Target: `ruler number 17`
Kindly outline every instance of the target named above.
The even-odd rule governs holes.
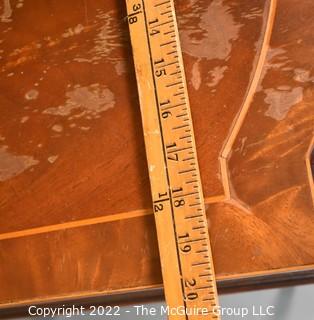
[[[133,13],[129,14],[128,17],[128,21],[130,25],[131,23],[131,25],[137,22],[138,20],[138,19],[137,15],[141,13],[142,13],[141,8],[141,4],[134,4],[133,7]]]

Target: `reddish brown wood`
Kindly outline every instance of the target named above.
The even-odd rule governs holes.
[[[1,19],[0,68],[0,285],[0,303],[3,307],[27,301],[51,300],[158,287],[162,285],[150,196],[137,93],[125,16],[125,8],[120,2],[91,0],[81,1],[30,0],[23,3],[11,0],[0,4]],[[313,36],[312,1],[281,0],[199,1],[176,1],[201,170],[217,274],[219,279],[233,279],[290,270],[314,269],[314,216],[311,189],[313,181],[306,167],[306,159],[313,144]],[[244,121],[236,121],[240,113]]]

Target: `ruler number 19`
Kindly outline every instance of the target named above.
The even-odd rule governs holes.
[[[137,14],[142,13],[141,8],[141,4],[134,4],[133,7],[133,13],[129,14],[128,17],[128,21],[130,25],[131,23],[131,25],[137,22],[138,20]]]

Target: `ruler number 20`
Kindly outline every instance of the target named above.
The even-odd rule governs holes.
[[[185,287],[190,289],[194,288],[196,284],[196,280],[193,278],[190,280],[188,280],[188,279],[184,281]],[[187,294],[186,293],[185,299],[188,300],[194,300],[198,298],[198,294],[195,292],[191,292]]]
[[[141,7],[141,4],[134,4],[133,7],[133,13],[132,13],[128,15],[128,21],[130,25],[131,23],[131,25],[137,22],[138,20],[138,19],[137,15],[143,11],[140,11]]]

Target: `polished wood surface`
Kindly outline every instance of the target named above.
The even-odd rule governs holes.
[[[117,292],[125,292],[161,286],[161,277],[138,100],[123,2],[90,0],[82,1],[33,0],[25,1],[1,1],[0,89],[0,304],[4,306],[30,301],[50,300]],[[313,148],[314,106],[313,97],[314,63],[313,59],[314,25],[312,15],[314,4],[309,0],[272,0],[264,1],[191,0],[176,2],[200,165],[216,270],[219,280],[291,270],[314,269],[314,233],[313,186],[309,157]]]

